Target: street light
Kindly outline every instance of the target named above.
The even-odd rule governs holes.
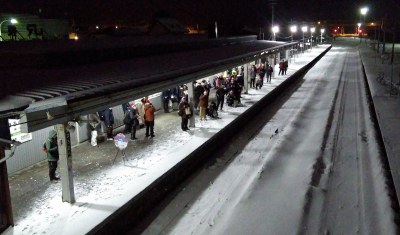
[[[17,24],[18,22],[15,18],[11,18],[11,19],[4,20],[0,22],[0,41],[3,41],[3,38],[1,36],[1,28],[2,24],[8,21],[12,24]]]
[[[279,27],[278,26],[274,26],[272,27],[273,35],[273,41],[276,41],[276,33],[279,32]]]
[[[297,32],[297,27],[298,26],[294,25],[290,27],[291,35],[291,42],[293,42],[293,34]],[[294,48],[293,50],[293,46],[292,44],[292,48],[291,50],[293,54],[293,58],[295,59]]]
[[[364,7],[360,9],[361,16],[362,14],[363,16],[363,25],[365,25],[365,16],[367,13],[369,9],[366,7]],[[361,43],[362,33],[363,33],[361,30],[361,36],[360,41]],[[364,32],[366,29],[365,27]]]
[[[313,34],[315,31],[316,30],[315,27],[311,27],[313,28],[310,28],[311,36],[311,42],[310,40],[311,50],[312,48],[313,39],[312,38]]]
[[[321,35],[321,39],[320,37],[321,41],[321,45],[323,40],[322,39],[323,33],[324,35],[325,30],[323,27],[321,30],[320,28]]]
[[[298,26],[294,25],[290,27],[291,35],[291,42],[293,42],[293,34],[297,32],[297,27]]]
[[[307,32],[308,28],[307,26],[304,26],[300,29],[302,29],[303,35],[303,42],[302,53],[304,53],[305,42],[304,39],[305,41],[304,37],[304,33]]]

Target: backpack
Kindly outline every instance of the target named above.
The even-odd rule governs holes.
[[[105,111],[103,110],[101,111],[99,111],[98,114],[101,121],[105,121]]]
[[[125,116],[123,120],[123,122],[125,125],[129,125],[132,124],[133,121],[130,116],[130,111],[127,111],[125,114]]]

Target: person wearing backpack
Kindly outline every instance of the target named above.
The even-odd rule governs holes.
[[[136,136],[136,131],[137,127],[139,124],[139,119],[138,121],[139,115],[137,111],[136,106],[135,107],[133,103],[133,106],[129,106],[126,111],[125,116],[123,121],[125,125],[125,129],[126,131],[130,131],[131,135],[131,140],[133,140],[137,139]]]
[[[107,133],[107,139],[109,140],[113,140],[113,131],[114,117],[113,112],[111,108],[109,108],[104,110],[104,123],[107,129],[106,131]]]
[[[60,180],[60,178],[56,176],[56,171],[58,163],[59,157],[58,147],[57,138],[57,133],[55,130],[51,130],[49,133],[48,139],[46,141],[44,145],[45,145],[46,151],[46,157],[48,162],[49,170],[49,175],[50,181],[56,181]]]

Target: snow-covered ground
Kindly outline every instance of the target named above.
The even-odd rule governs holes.
[[[396,234],[396,227],[380,159],[380,154],[366,99],[364,81],[357,49],[357,41],[352,39],[339,42],[308,72],[300,86],[274,115],[269,119],[267,123],[237,155],[234,151],[228,151],[217,160],[215,164],[205,169],[189,182],[159,215],[143,234],[386,234]],[[240,145],[244,138],[241,138],[231,146]]]

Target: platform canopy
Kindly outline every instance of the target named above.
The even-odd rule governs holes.
[[[0,96],[0,117],[5,118],[12,116],[19,115],[24,126],[24,131],[31,132],[53,125],[70,121],[82,115],[91,113],[149,95],[180,84],[185,84],[252,61],[283,50],[290,49],[295,43],[259,40],[254,36],[214,39],[194,37],[143,37],[111,39],[107,40],[52,42],[19,42],[0,44],[0,52],[6,58],[6,62],[0,64],[1,76],[0,85],[3,91]]]

